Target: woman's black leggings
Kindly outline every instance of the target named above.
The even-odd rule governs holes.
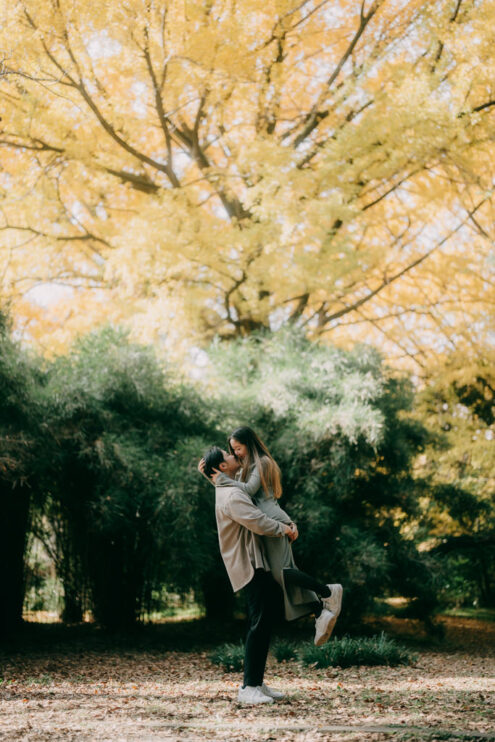
[[[316,593],[319,597],[324,598],[330,597],[331,591],[326,584],[320,582],[311,576],[295,568],[283,568],[284,581],[287,586],[294,586],[311,590]],[[315,603],[314,610],[315,616],[318,617],[321,613],[322,607],[322,603]]]

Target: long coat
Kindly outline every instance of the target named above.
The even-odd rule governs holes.
[[[234,592],[238,591],[251,581],[254,575],[255,569],[261,568],[266,571],[270,570],[263,546],[259,535],[269,535],[274,543],[282,540],[284,529],[280,521],[273,519],[259,509],[253,502],[250,497],[239,489],[236,482],[232,485],[221,486],[217,482],[215,488],[215,510],[220,550]]]
[[[285,584],[284,575],[284,569],[290,568],[297,569],[293,556],[291,544],[287,536],[277,537],[262,535],[260,540],[262,541],[264,557],[273,576],[282,589],[283,595],[285,619],[290,621],[312,613],[318,600],[317,594],[310,590]],[[223,474],[219,474],[216,481],[217,485],[234,485],[251,498],[254,504],[269,518],[287,524],[291,523],[291,518],[281,507],[270,491],[267,495],[261,486],[261,480],[257,468],[253,465],[246,482],[231,479]]]

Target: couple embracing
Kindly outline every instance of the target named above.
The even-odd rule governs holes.
[[[324,584],[296,568],[290,544],[298,537],[297,526],[277,502],[282,492],[280,470],[265,445],[250,427],[240,427],[231,434],[228,441],[228,452],[216,447],[208,450],[198,467],[215,487],[215,508],[220,550],[234,592],[243,589],[246,598],[248,629],[245,643],[244,680],[236,700],[245,704],[273,703],[274,699],[283,698],[283,694],[268,687],[263,681],[272,627],[276,616],[281,592],[283,596],[285,619],[292,620],[310,614],[315,616],[315,645],[322,645],[329,639],[341,609],[342,589],[341,584]]]

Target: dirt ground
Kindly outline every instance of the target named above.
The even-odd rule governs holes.
[[[302,742],[381,740],[495,740],[495,625],[487,623],[446,621],[447,641],[438,647],[416,650],[419,659],[412,667],[386,668],[313,669],[294,662],[279,663],[270,656],[266,682],[288,694],[285,699],[272,705],[250,708],[238,705],[235,700],[241,674],[226,673],[210,663],[207,652],[179,652],[174,650],[86,648],[81,643],[70,651],[44,647],[4,654],[0,671],[0,740],[70,740],[74,742],[132,740],[229,740],[239,742],[278,740]]]

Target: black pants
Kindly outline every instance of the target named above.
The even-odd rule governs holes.
[[[280,598],[279,587],[273,578],[270,572],[266,572],[262,569],[257,569],[252,579],[244,589],[247,609],[248,628],[245,645],[244,670],[244,679],[243,686],[262,686],[273,624],[277,615],[277,609]]]
[[[320,582],[311,576],[295,568],[285,568],[283,569],[285,585],[292,585],[311,590],[321,597],[330,597],[331,592],[326,584]]]

